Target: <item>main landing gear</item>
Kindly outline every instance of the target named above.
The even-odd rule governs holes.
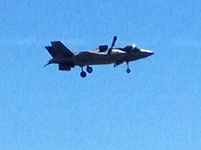
[[[88,66],[87,67],[87,71],[88,73],[92,73],[93,72],[93,68]]]
[[[129,67],[129,63],[130,62],[126,61],[127,65],[127,70],[126,70],[128,74],[129,72],[130,74],[131,70]]]
[[[81,71],[80,76],[84,78],[86,77],[86,73],[83,69],[83,66],[81,66]],[[93,72],[93,68],[88,66],[87,65],[87,69],[86,69],[88,73],[92,73]]]

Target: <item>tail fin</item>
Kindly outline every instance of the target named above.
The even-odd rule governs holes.
[[[51,55],[54,59],[56,56],[61,57],[71,57],[75,55],[63,44],[59,41],[53,41],[55,42],[51,42],[52,46],[47,46],[45,47]]]
[[[57,53],[58,51],[51,46],[47,46],[44,48],[46,48],[53,58],[59,53]]]
[[[74,55],[64,44],[59,41],[55,41],[51,42],[53,49],[55,49],[59,54],[60,55],[64,56],[65,57],[72,57]]]

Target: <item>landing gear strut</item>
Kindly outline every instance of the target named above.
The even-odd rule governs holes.
[[[126,69],[127,73],[128,73],[132,72],[131,71],[129,67],[129,63],[130,62],[126,61],[127,65],[127,71]]]

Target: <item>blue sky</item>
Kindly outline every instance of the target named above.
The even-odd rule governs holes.
[[[56,1],[50,0],[33,0],[1,0],[0,5],[0,79],[0,149],[15,150],[38,150],[59,150],[63,149],[84,150],[94,149],[101,150],[128,150],[132,149],[141,150],[151,150],[156,149],[167,150],[178,149],[187,150],[191,149],[200,150],[201,146],[201,98],[200,89],[201,81],[200,77],[201,39],[201,4],[199,0],[171,0],[167,1],[157,0],[153,1],[143,0],[98,0],[94,1],[90,0],[83,1],[79,0],[60,0]],[[75,52],[82,50],[91,50],[102,44],[111,44],[114,35],[118,36],[117,46],[124,46],[134,43],[140,47],[152,50],[156,53],[149,58],[130,63],[131,74],[127,74],[125,64],[115,68],[111,65],[99,66],[93,66],[94,72],[84,79],[79,76],[81,68],[77,67],[70,72],[60,72],[57,65],[51,65],[45,68],[43,66],[51,57],[44,47],[54,40],[60,40],[70,49]]]

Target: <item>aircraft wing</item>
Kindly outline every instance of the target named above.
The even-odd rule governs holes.
[[[46,48],[50,54],[51,54],[53,58],[58,55],[64,57],[72,57],[74,54],[63,44],[59,41],[53,41],[52,43],[51,41],[52,47],[51,46],[47,46]]]

